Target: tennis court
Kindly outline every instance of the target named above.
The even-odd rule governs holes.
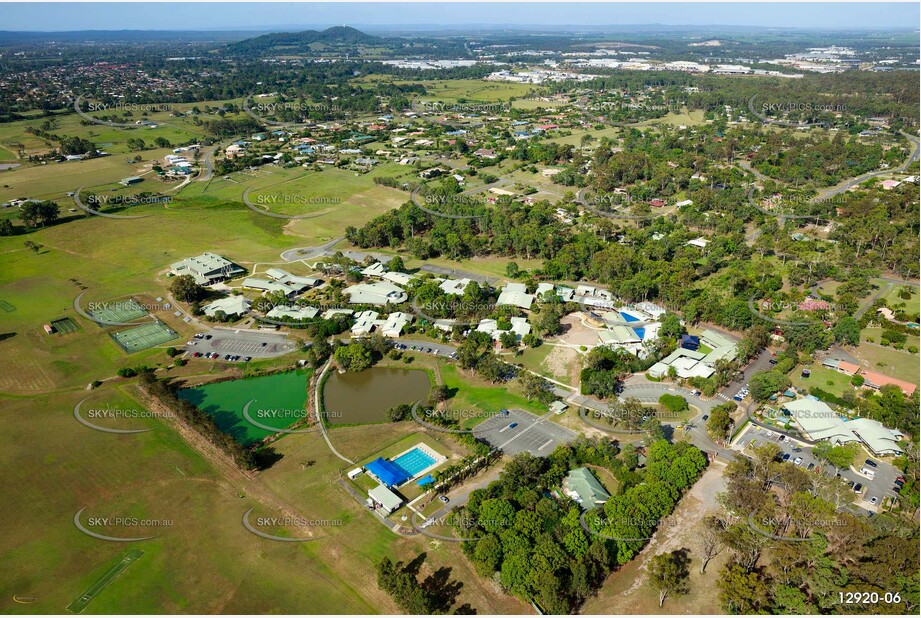
[[[116,342],[128,353],[132,353],[162,344],[178,338],[177,333],[164,324],[159,322],[155,322],[117,332],[111,335]]]
[[[56,332],[63,334],[67,334],[75,332],[79,330],[79,326],[71,318],[62,318],[51,322],[50,325],[54,328]]]
[[[119,323],[126,322],[147,316],[148,312],[143,308],[133,299],[129,299],[124,301],[118,301],[106,303],[90,312],[93,317],[104,322],[113,323]]]
[[[4,300],[0,300],[0,310],[8,313],[17,310],[14,306],[8,302]]]
[[[102,592],[103,589],[107,586],[126,570],[132,563],[143,555],[144,551],[135,549],[128,552],[79,597],[65,608],[72,613],[81,613],[91,601]]]

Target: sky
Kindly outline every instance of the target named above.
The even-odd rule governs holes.
[[[0,30],[66,31],[83,30],[213,30],[257,29],[294,30],[332,25],[369,26],[416,26],[461,27],[465,24],[534,26],[663,24],[668,25],[721,25],[812,28],[917,28],[921,17],[921,5],[917,2],[864,2],[763,3],[745,2],[689,3],[659,2],[631,3],[575,3],[560,2],[497,3],[449,3],[445,2],[361,3],[334,2],[318,3],[278,3],[222,2],[219,8],[212,3],[138,3],[114,2],[92,3],[0,3]]]

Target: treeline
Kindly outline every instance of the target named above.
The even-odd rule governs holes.
[[[260,459],[254,450],[244,446],[230,435],[220,430],[213,417],[187,401],[180,398],[176,393],[178,389],[176,385],[157,379],[152,371],[145,371],[140,373],[140,385],[145,392],[178,416],[185,423],[200,434],[213,445],[231,458],[238,467],[245,470],[253,470],[258,468],[260,464]]]
[[[466,506],[458,515],[461,536],[481,538],[464,543],[464,550],[482,577],[495,577],[506,590],[522,599],[535,601],[545,613],[560,614],[572,613],[592,594],[611,571],[628,561],[643,544],[612,540],[585,530],[581,520],[582,511],[576,502],[558,492],[563,479],[572,468],[584,465],[598,466],[611,473],[621,483],[621,488],[608,504],[613,504],[611,515],[620,516],[623,507],[639,511],[651,500],[662,517],[670,513],[682,491],[694,481],[706,464],[704,455],[688,444],[671,445],[664,441],[655,442],[650,449],[645,471],[638,467],[638,459],[634,451],[619,456],[616,446],[605,440],[581,438],[570,445],[558,447],[548,458],[538,458],[526,453],[517,455],[507,466],[497,481],[472,493]],[[631,500],[617,496],[631,496]]]
[[[869,519],[853,513],[846,507],[855,499],[849,487],[836,478],[818,477],[799,467],[778,461],[781,448],[771,442],[753,448],[753,458],[736,458],[726,470],[725,514],[713,521],[703,536],[710,538],[712,552],[729,549],[730,559],[715,581],[723,610],[735,614],[830,614],[854,612],[915,613],[919,606],[919,537],[916,523],[903,516],[883,512]],[[879,593],[879,604],[859,595],[855,603],[842,606],[840,595],[855,591]],[[899,594],[898,603],[886,603],[883,595]]]

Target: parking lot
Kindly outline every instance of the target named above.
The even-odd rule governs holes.
[[[791,454],[787,462],[792,465],[797,457],[803,458],[800,466],[806,469],[813,463],[813,472],[833,477],[837,470],[831,465],[822,466],[812,455],[810,445],[785,437],[781,440],[781,434],[750,424],[737,439],[736,448],[750,451],[749,445],[754,439],[755,445],[771,442],[782,448],[782,454]],[[877,464],[875,478],[871,479],[851,469],[840,471],[841,476],[850,481],[864,485],[857,506],[867,510],[876,509],[867,501],[875,496],[879,502],[885,496],[893,497],[897,495],[893,490],[894,480],[899,474],[898,470],[889,464],[876,460]]]
[[[448,345],[426,341],[407,339],[396,339],[394,342],[395,345],[406,345],[406,351],[413,351],[409,349],[414,346],[416,351],[423,351],[430,349],[439,356],[448,357],[456,352],[456,348]]]
[[[184,346],[188,353],[199,352],[203,354],[214,353],[220,354],[221,358],[228,354],[261,358],[273,358],[296,350],[296,344],[287,340],[284,333],[235,330],[216,328],[204,334],[210,335],[212,339],[193,339],[194,345],[188,345]]]
[[[507,416],[500,414],[492,417],[476,426],[473,431],[474,435],[510,455],[526,451],[538,456],[546,456],[560,444],[568,443],[576,438],[577,433],[556,424],[544,417],[540,417],[520,409],[510,409]],[[515,427],[510,426],[517,423]]]

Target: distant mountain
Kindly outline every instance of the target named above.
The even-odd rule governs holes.
[[[362,45],[372,45],[384,43],[385,39],[367,34],[354,28],[345,26],[336,26],[321,31],[311,30],[293,33],[273,33],[251,38],[227,45],[227,52],[234,54],[242,53],[260,55],[283,53],[291,54],[308,53],[316,51],[316,47],[345,49],[352,48]]]

